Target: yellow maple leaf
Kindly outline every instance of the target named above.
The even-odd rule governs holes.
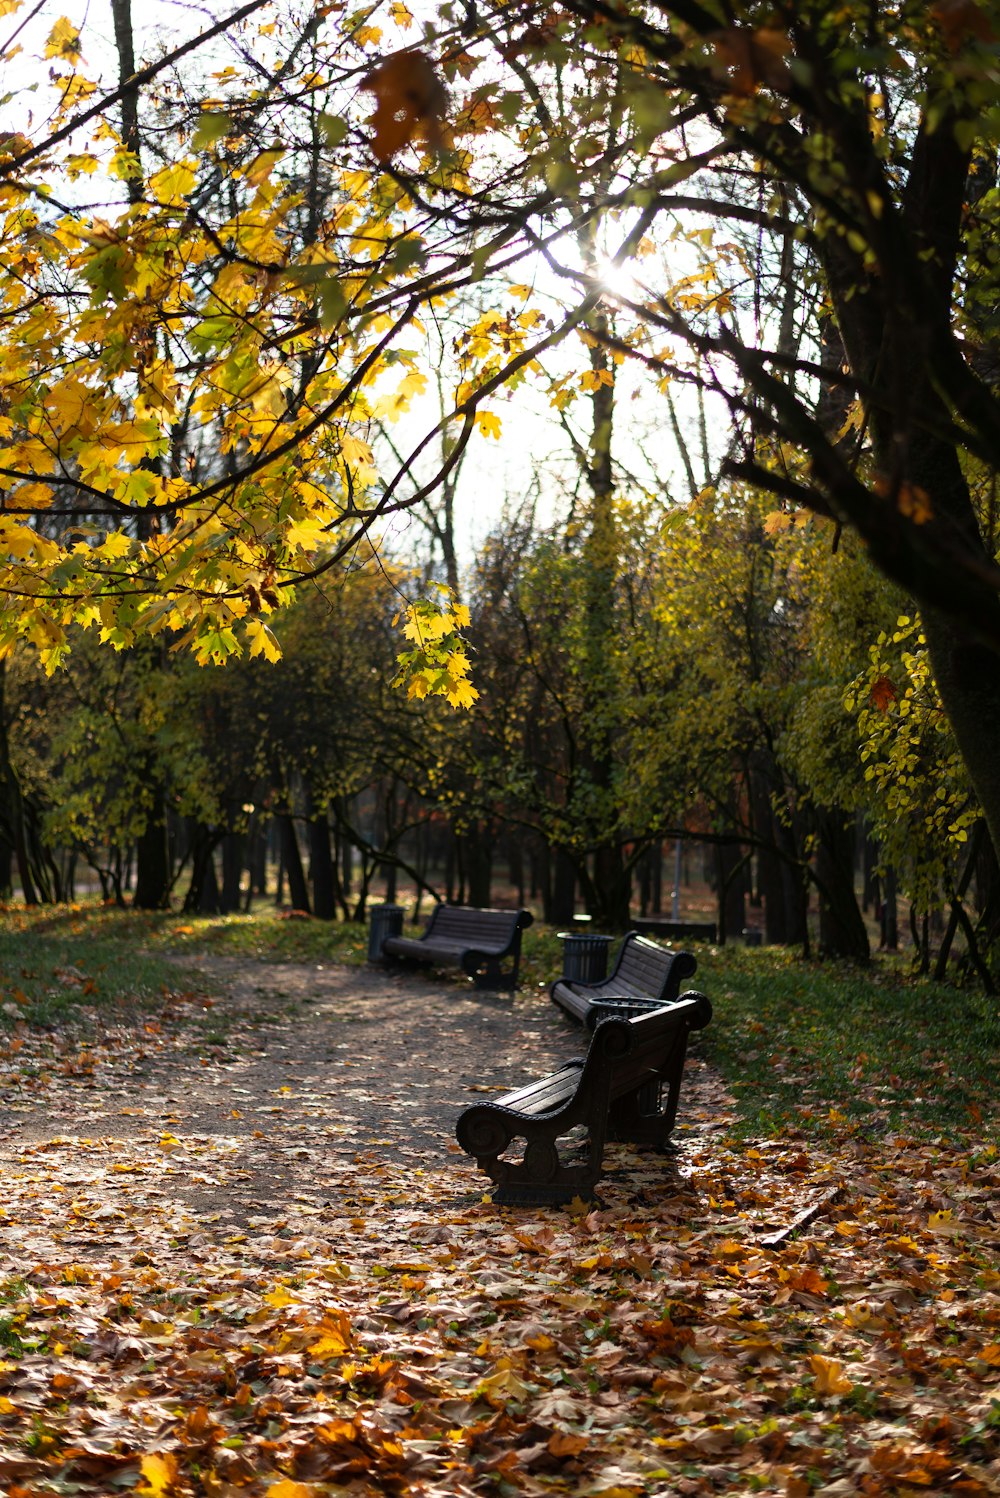
[[[263,654],[268,662],[273,663],[280,659],[282,654],[281,648],[275,636],[261,619],[253,619],[248,622],[246,628],[250,644],[249,654],[251,658]]]
[[[45,50],[45,58],[65,57],[73,61],[81,55],[79,27],[65,17],[61,17],[53,26],[46,43]]]
[[[132,548],[132,540],[120,532],[112,532],[105,539],[100,549],[102,558],[109,559],[116,559],[129,554]]]
[[[148,1453],[141,1458],[140,1469],[147,1486],[137,1489],[142,1498],[159,1498],[168,1493],[175,1484],[178,1474],[178,1459],[173,1453],[158,1454]]]
[[[292,1479],[285,1478],[273,1483],[266,1489],[265,1498],[317,1498],[321,1491],[315,1484],[307,1483],[302,1483]]]
[[[815,1381],[815,1389],[818,1394],[845,1395],[850,1393],[854,1386],[844,1373],[843,1365],[840,1361],[815,1354],[808,1359]]]
[[[319,1272],[322,1278],[334,1283],[351,1278],[351,1270],[349,1265],[339,1260],[334,1260],[320,1267]]]
[[[477,411],[476,416],[476,423],[479,430],[483,435],[496,439],[500,438],[502,427],[501,419],[493,413],[488,411]]]
[[[294,1303],[296,1298],[283,1286],[279,1285],[275,1290],[264,1295],[263,1300],[276,1309],[280,1309]]]
[[[459,707],[470,708],[480,694],[466,679],[453,682],[446,692],[446,698],[453,707]]]
[[[344,1356],[349,1350],[348,1346],[335,1334],[325,1335],[309,1346],[308,1352],[312,1360],[320,1362]]]
[[[285,153],[282,149],[272,149],[261,153],[251,165],[246,174],[247,181],[253,186],[258,187],[267,182],[275,166]]]
[[[503,1403],[523,1400],[531,1391],[531,1387],[517,1376],[512,1369],[506,1368],[491,1376],[484,1379],[480,1385],[478,1392],[489,1401]]]
[[[151,196],[161,204],[167,206],[180,206],[187,195],[193,190],[197,180],[195,171],[188,162],[180,161],[163,168],[152,176],[149,181],[149,191]]]
[[[22,508],[47,508],[53,497],[53,490],[46,484],[35,482],[31,482],[22,485],[17,489],[14,498],[17,505]]]

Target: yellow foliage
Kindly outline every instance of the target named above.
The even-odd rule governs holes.
[[[844,1373],[842,1363],[837,1360],[817,1354],[809,1357],[808,1362],[814,1377],[814,1386],[818,1394],[843,1395],[849,1394],[854,1386]]]
[[[141,1459],[140,1468],[145,1485],[135,1490],[142,1498],[163,1498],[171,1492],[178,1478],[179,1466],[177,1457],[172,1453],[159,1454],[146,1454]]]
[[[479,431],[485,436],[499,439],[502,428],[501,420],[495,413],[479,410],[476,414],[476,424]]]
[[[65,17],[58,19],[52,28],[45,46],[45,58],[65,58],[74,62],[81,54],[79,27]]]

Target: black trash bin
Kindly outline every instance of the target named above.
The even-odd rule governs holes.
[[[404,912],[402,907],[392,904],[371,906],[369,918],[369,936],[367,958],[368,962],[378,962],[382,960],[382,944],[387,937],[402,934]]]
[[[573,932],[561,932],[560,936],[563,942],[563,978],[568,981],[595,983],[603,981],[607,976],[609,946],[612,940],[611,936],[589,933],[584,935]]]

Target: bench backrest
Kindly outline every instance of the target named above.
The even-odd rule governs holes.
[[[672,952],[635,933],[630,933],[624,938],[615,968],[610,981],[618,980],[632,989],[648,994],[652,998],[668,1001],[678,997],[681,982],[694,975],[697,967],[697,959],[687,951]]]
[[[608,1088],[609,1102],[657,1075],[668,1066],[678,1044],[685,1045],[689,1030],[704,1028],[711,1019],[712,1005],[705,995],[692,992],[670,1006],[630,1019],[608,1019],[599,1024],[594,1032],[579,1083],[580,1093],[592,1086]]]
[[[432,910],[424,935],[464,942],[473,947],[485,943],[491,946],[511,942],[517,931],[532,923],[533,917],[528,910],[500,910],[439,904]]]

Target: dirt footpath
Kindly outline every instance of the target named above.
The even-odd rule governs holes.
[[[4,1088],[1,1161],[18,1175],[34,1163],[107,1195],[114,1209],[131,1185],[133,1208],[149,1207],[149,1153],[163,1161],[153,1195],[170,1199],[177,1209],[236,1230],[323,1209],[346,1210],[388,1169],[412,1182],[415,1195],[433,1175],[449,1184],[447,1207],[478,1200],[489,1184],[454,1142],[456,1116],[480,1093],[499,1093],[580,1053],[584,1037],[560,1017],[543,992],[535,996],[495,994],[436,981],[432,977],[326,965],[268,963],[212,956],[184,960],[216,997],[208,1018],[218,1016],[218,1044],[191,1044],[193,1015],[205,1036],[206,1015],[195,993],[150,1027],[140,1050],[130,1050],[127,1036],[110,1037],[92,1070],[54,1070],[43,1089]],[[686,1128],[726,1104],[703,1068],[693,1059],[681,1108]]]

